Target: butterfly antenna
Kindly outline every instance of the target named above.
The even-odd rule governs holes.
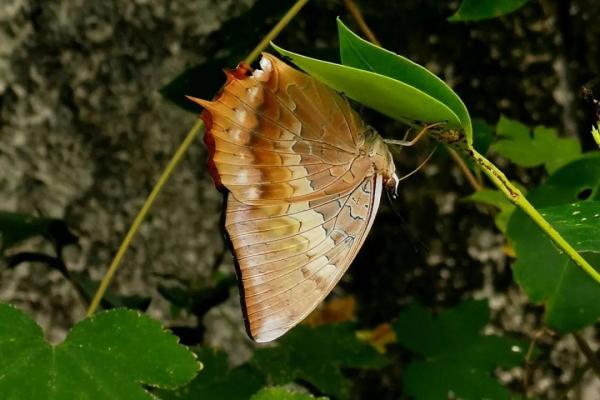
[[[425,159],[425,160],[420,163],[417,168],[412,171],[409,173],[401,177],[399,177],[397,182],[400,182],[408,178],[413,175],[421,169],[431,158],[436,151],[440,144],[436,144],[436,145],[433,149]]]
[[[403,140],[391,139],[383,139],[386,144],[391,145],[395,145],[405,147],[409,147],[414,145],[418,142],[428,133],[430,129],[440,126],[444,124],[443,122],[434,123],[429,125],[424,126],[415,136],[412,140],[406,140],[407,136],[410,131],[410,128],[405,135]]]

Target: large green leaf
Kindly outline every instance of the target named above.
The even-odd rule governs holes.
[[[485,301],[467,301],[435,316],[422,306],[412,305],[402,312],[392,324],[400,344],[423,356],[423,360],[410,363],[403,375],[404,386],[407,393],[418,400],[442,399],[451,398],[470,399],[511,399],[511,393],[492,376],[496,367],[512,367],[522,363],[527,349],[527,342],[498,336],[483,335],[482,331],[489,319],[489,310]]]
[[[263,389],[250,398],[250,400],[327,400],[327,397],[320,397],[316,398],[309,394],[298,392],[294,392],[287,389],[283,387],[271,387]]]
[[[295,381],[306,381],[323,393],[341,399],[349,398],[350,391],[350,382],[342,373],[341,368],[379,368],[385,365],[386,360],[370,345],[358,339],[353,324],[344,323],[323,325],[313,328],[301,325],[280,339],[276,347],[260,349],[255,352],[251,363],[268,376],[269,380],[275,384],[284,384]]]
[[[562,205],[553,207],[543,208],[539,210],[546,219],[578,252],[591,252],[600,253],[600,201],[588,201]]]
[[[513,12],[525,5],[530,0],[463,0],[457,12],[448,19],[451,21],[473,21],[494,18]]]
[[[103,312],[82,321],[73,328],[64,342],[54,346],[45,341],[42,330],[24,313],[9,305],[0,303],[0,387],[3,399],[20,400],[42,399],[47,400],[81,399],[108,400],[150,400],[154,398],[141,386],[176,387],[190,381],[198,371],[199,365],[194,356],[190,351],[177,343],[177,338],[162,329],[159,323],[134,311],[118,310]]]
[[[408,59],[373,44],[361,38],[344,25],[338,17],[338,28],[341,60],[344,65],[386,76],[415,88],[437,100],[448,107],[458,118],[469,139],[470,144],[472,141],[472,125],[467,109],[460,98],[445,82],[422,66]]]
[[[457,115],[446,105],[418,89],[408,84],[386,76],[356,68],[324,61],[294,53],[272,45],[281,54],[287,57],[295,64],[314,77],[336,90],[342,92],[349,97],[392,118],[409,123],[419,122],[430,123],[446,121],[449,128],[461,129],[461,122]]]
[[[556,129],[539,126],[535,127],[532,133],[530,128],[520,122],[501,116],[496,128],[496,132],[499,138],[492,146],[495,151],[518,165],[525,167],[533,167],[544,165],[550,175],[559,168],[582,156],[579,142],[573,138],[559,138]]]
[[[508,223],[507,234],[513,244],[517,257],[513,265],[514,278],[534,303],[544,303],[546,308],[545,317],[546,322],[551,328],[561,331],[573,331],[594,323],[600,318],[600,285],[594,281],[565,255],[521,210],[516,210]],[[539,209],[573,203],[585,198],[589,200],[600,200],[600,155],[596,154],[577,160],[561,168],[542,185],[532,190],[528,196],[531,203]],[[600,256],[596,253],[581,253],[594,266],[600,266]],[[576,240],[570,244],[577,246]]]
[[[204,367],[202,371],[190,384],[175,391],[161,391],[157,393],[164,400],[247,400],[263,386],[265,382],[264,378],[257,370],[246,364],[230,369],[226,353],[208,348],[203,348],[197,353],[198,357],[202,362]]]

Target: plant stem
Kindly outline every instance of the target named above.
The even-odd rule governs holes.
[[[156,199],[161,190],[177,165],[181,160],[189,147],[195,140],[203,126],[203,121],[199,118],[190,130],[161,175],[140,210],[136,216],[118,250],[108,269],[104,275],[91,303],[87,311],[87,317],[94,314],[112,279],[139,228]]]
[[[594,372],[600,378],[600,361],[597,357],[593,350],[589,347],[588,343],[582,338],[580,334],[574,332],[572,334],[580,350],[584,355],[586,357],[587,361]]]
[[[202,119],[198,119],[186,136],[167,165],[135,218],[109,267],[106,271],[87,311],[87,316],[91,316],[95,313],[123,258],[144,219],[154,203],[158,195],[174,170],[198,135],[203,125]],[[277,35],[292,19],[309,0],[298,0],[283,17],[261,41],[256,47],[243,61],[251,64]]]
[[[509,200],[524,211],[556,244],[562,250],[580,267],[591,277],[600,284],[600,274],[579,254],[529,202],[516,186],[515,187],[497,167],[474,149],[467,150],[470,157],[472,157],[479,167],[490,179],[505,195]]]
[[[453,148],[447,147],[450,155],[453,160],[467,179],[474,191],[480,191],[483,189],[483,185],[478,180],[471,171],[468,166],[460,156]]]
[[[281,31],[284,27],[288,25],[289,23],[303,7],[309,0],[297,0],[295,4],[290,8],[282,18],[271,30],[259,43],[256,47],[244,60],[248,64],[252,63],[269,44]]]
[[[357,24],[359,28],[367,38],[369,41],[378,46],[381,46],[381,44],[364,19],[361,11],[357,4],[352,0],[344,0],[345,6],[348,10]]]

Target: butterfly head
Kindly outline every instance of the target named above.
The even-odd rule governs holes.
[[[390,194],[394,197],[396,197],[399,179],[396,173],[396,169],[391,152],[381,136],[373,129],[369,127],[365,134],[365,140],[364,147],[365,151],[373,163],[375,173],[382,175],[385,187]]]

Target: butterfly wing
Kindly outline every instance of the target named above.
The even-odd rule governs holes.
[[[383,178],[375,173],[372,161],[364,150],[365,126],[343,97],[311,77],[292,68],[271,55],[264,54],[261,63],[262,69],[251,74],[248,66],[242,66],[227,73],[227,82],[214,101],[194,100],[206,108],[202,115],[207,127],[205,139],[210,151],[210,167],[215,183],[228,191],[225,226],[233,246],[238,266],[246,319],[251,337],[260,342],[270,341],[280,336],[307,316],[331,290],[351,263],[368,233],[378,208]]]
[[[264,342],[276,339],[301,321],[326,297],[343,275],[361,247],[372,225],[379,205],[382,188],[382,177],[374,174],[346,194],[330,196],[314,200],[272,205],[247,205],[236,200],[234,196],[229,195],[226,214],[226,227],[234,248],[243,290],[242,297],[248,330],[252,338],[258,342]]]
[[[211,152],[210,158],[212,174],[216,183],[223,186],[238,200],[247,204],[275,204],[281,201],[309,200],[332,194],[343,193],[357,186],[372,170],[372,162],[364,155],[360,155],[360,147],[364,141],[362,134],[366,129],[358,116],[350,107],[346,99],[309,76],[290,67],[271,55],[263,54],[262,64],[266,66],[249,77],[243,74],[247,69],[242,67],[228,73],[228,79],[220,95],[212,102],[196,99],[192,99],[206,108],[202,115],[208,129],[205,138]]]

